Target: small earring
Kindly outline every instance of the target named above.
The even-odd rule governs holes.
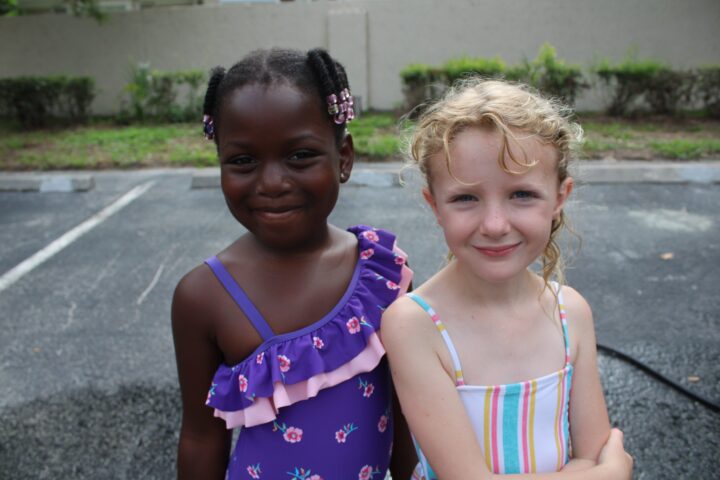
[[[347,174],[345,172],[341,172],[340,175],[340,180],[344,182],[347,178]]]

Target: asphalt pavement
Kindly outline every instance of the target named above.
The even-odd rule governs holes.
[[[217,185],[217,170],[184,169],[40,174],[0,174],[0,478],[173,479],[180,406],[169,319],[172,289],[183,274],[236,238],[243,230],[228,213]],[[582,292],[593,307],[599,341],[633,356],[681,385],[716,402],[720,401],[720,296],[716,293],[720,278],[720,162],[677,164],[602,162],[576,171],[580,183],[567,210],[583,245],[567,269],[568,282]],[[717,479],[720,415],[668,387],[626,362],[600,353],[599,362],[611,420],[626,432],[626,447],[636,459],[635,479]],[[420,198],[417,177],[409,174],[405,188],[398,185],[397,164],[358,164],[331,218],[336,225],[369,224],[396,232],[420,283],[443,264],[445,252],[442,236]]]

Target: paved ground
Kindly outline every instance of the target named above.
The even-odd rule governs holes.
[[[0,193],[0,478],[173,478],[179,405],[169,320],[169,305],[174,285],[184,272],[231,241],[242,229],[231,220],[218,189],[191,189],[191,170],[94,173],[94,187],[84,192]],[[631,175],[611,168],[602,173],[583,172],[588,184],[577,190],[570,212],[584,245],[568,273],[569,281],[586,295],[594,309],[599,340],[640,358],[676,381],[716,401],[720,400],[719,298],[716,291],[720,275],[720,187],[694,169],[677,177],[643,168],[644,183],[621,183]],[[612,421],[626,431],[627,447],[636,458],[637,479],[718,479],[716,468],[719,446],[720,417],[617,359],[600,355],[600,366]],[[332,219],[336,224],[367,223],[397,231],[421,282],[443,262],[444,250],[441,237],[427,211],[421,208],[414,182],[406,190],[393,185],[392,176],[357,168],[354,184],[345,187]],[[138,198],[9,286],[3,287],[3,274],[134,188],[154,181]]]

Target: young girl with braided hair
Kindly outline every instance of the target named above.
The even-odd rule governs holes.
[[[411,273],[391,233],[362,225],[342,230],[327,223],[336,202],[340,185],[349,179],[354,157],[353,143],[345,124],[354,118],[354,108],[344,68],[323,50],[299,51],[274,49],[253,52],[227,71],[216,67],[209,80],[204,109],[204,132],[216,145],[221,168],[221,188],[230,212],[247,231],[222,251],[187,274],[177,285],[172,306],[172,323],[183,408],[178,453],[178,477],[192,479],[349,480],[384,479],[394,450],[392,469],[396,479],[409,478],[416,460],[407,428],[393,416],[391,379],[378,334],[382,312],[409,285]],[[232,428],[242,428],[231,454]]]
[[[508,83],[473,79],[458,86],[420,116],[411,144],[412,156],[427,181],[423,194],[444,234],[452,258],[447,265],[414,292],[396,301],[383,316],[382,335],[402,409],[415,439],[420,461],[413,479],[488,479],[500,474],[517,474],[521,478],[625,479],[631,477],[632,459],[623,451],[621,433],[610,428],[596,365],[596,349],[591,310],[580,294],[562,283],[562,274],[557,236],[565,222],[563,208],[574,186],[567,169],[574,144],[581,139],[582,131],[561,107],[524,87]],[[540,274],[529,268],[539,259]]]

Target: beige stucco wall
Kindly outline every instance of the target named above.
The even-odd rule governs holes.
[[[556,47],[561,58],[586,66],[603,57],[619,60],[633,47],[639,56],[659,59],[681,68],[720,61],[720,0],[358,0],[159,8],[113,14],[107,23],[99,25],[92,20],[53,14],[0,19],[0,76],[59,73],[94,76],[101,91],[93,108],[100,113],[114,111],[132,61],[150,61],[153,67],[164,70],[207,69],[219,64],[228,66],[255,47],[286,46],[304,49],[324,45],[347,66],[354,92],[363,97],[364,106],[387,110],[402,101],[399,71],[412,61],[436,64],[460,55],[500,57],[510,63],[534,57],[540,45],[547,41]],[[598,105],[596,96],[590,95],[579,103],[579,107]]]

